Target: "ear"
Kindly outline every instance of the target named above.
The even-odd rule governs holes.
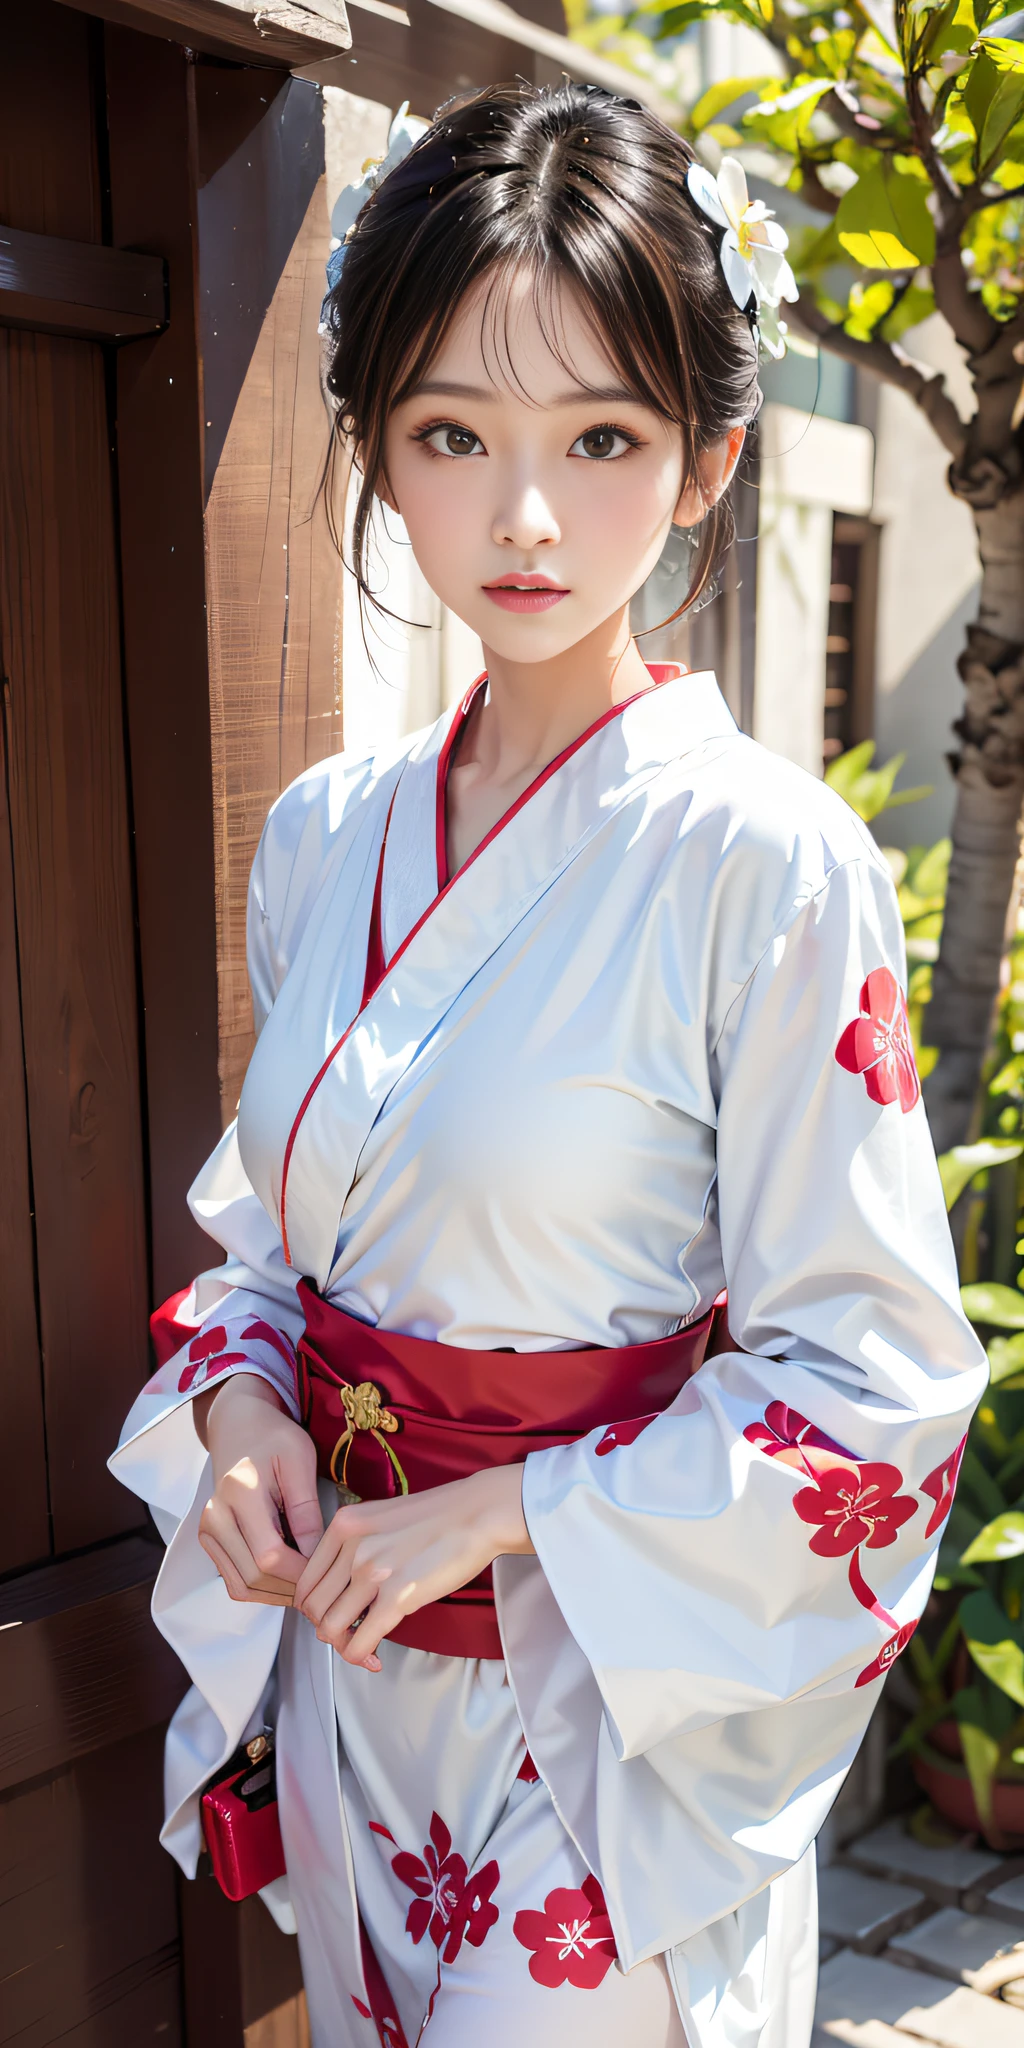
[[[746,438],[746,427],[739,425],[710,445],[698,459],[699,476],[684,487],[673,515],[673,525],[693,527],[698,524],[726,490],[733,477]]]
[[[386,473],[382,470],[377,484],[376,495],[388,509],[392,510],[398,517],[402,516]]]

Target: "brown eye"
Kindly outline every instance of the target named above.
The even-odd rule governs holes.
[[[417,432],[415,438],[436,455],[460,458],[486,454],[478,435],[471,430],[455,422],[441,422]]]
[[[630,448],[638,445],[635,438],[622,429],[607,424],[593,427],[579,436],[569,451],[570,455],[592,460],[617,460]]]

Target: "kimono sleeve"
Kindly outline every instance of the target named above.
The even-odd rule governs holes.
[[[298,1419],[294,1351],[304,1323],[296,1292],[297,1277],[285,1260],[280,1232],[249,1183],[238,1148],[237,1123],[233,1122],[199,1173],[187,1197],[194,1218],[227,1256],[158,1308],[150,1323],[159,1367],[136,1398],[109,1464],[115,1477],[146,1500],[165,1535],[188,1513],[208,1457],[194,1429],[191,1400],[219,1380],[244,1371],[269,1381],[294,1419]],[[297,862],[287,829],[291,807],[283,804],[272,814],[260,842],[249,885],[247,959],[257,1033],[262,1029],[287,968],[281,915],[273,916],[275,882],[282,871],[287,882]]]
[[[522,1486],[527,1523],[548,1586],[597,1683],[605,1729],[619,1763],[644,1757],[688,1808],[708,1920],[729,1909],[804,1852],[837,1792],[890,1664],[911,1635],[926,1601],[968,1422],[986,1381],[985,1360],[962,1312],[939,1178],[915,1070],[902,989],[902,933],[891,881],[870,855],[835,867],[825,886],[795,905],[729,1008],[709,1055],[717,1112],[717,1176],[707,1227],[718,1228],[729,1303],[730,1347],[707,1361],[665,1415],[529,1457]]]

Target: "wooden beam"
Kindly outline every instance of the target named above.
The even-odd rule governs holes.
[[[166,323],[166,272],[162,258],[0,226],[0,325],[114,343],[159,333]]]
[[[184,1198],[195,1173],[220,1135],[214,861],[202,486],[203,422],[196,297],[198,282],[194,83],[197,69],[175,43],[112,29],[105,36],[112,235],[117,244],[161,250],[169,267],[171,320],[164,334],[117,353],[117,431],[126,705],[131,771],[146,1074],[153,1298],[158,1302],[216,1259],[217,1251],[191,1218]]]
[[[290,69],[346,51],[352,43],[344,0],[60,0],[63,4],[112,23],[169,39],[199,51],[240,61]]]
[[[556,83],[564,76],[595,83],[642,101],[664,120],[673,121],[677,112],[650,81],[619,66],[499,0],[402,0],[400,7],[389,0],[351,0],[355,10],[355,38],[350,54],[314,60],[301,67],[302,77],[394,106],[408,98],[414,113],[428,118],[450,94],[499,80],[525,76],[537,84]]]
[[[152,1623],[149,1610],[153,1582],[163,1553],[161,1545],[142,1537],[130,1537],[101,1550],[23,1575],[0,1588],[0,1791],[23,1784],[89,1753],[167,1721],[187,1687],[187,1675]]]

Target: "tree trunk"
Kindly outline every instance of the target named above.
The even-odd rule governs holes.
[[[962,745],[950,762],[957,779],[952,858],[941,946],[924,1036],[942,1055],[924,1090],[936,1150],[942,1152],[968,1137],[997,992],[1009,899],[1019,849],[1021,808],[1024,797],[1024,492],[1017,490],[985,505],[986,492],[976,464],[968,487],[954,465],[953,487],[974,503],[982,576],[979,612],[958,665],[965,684],[965,708],[955,730]]]

